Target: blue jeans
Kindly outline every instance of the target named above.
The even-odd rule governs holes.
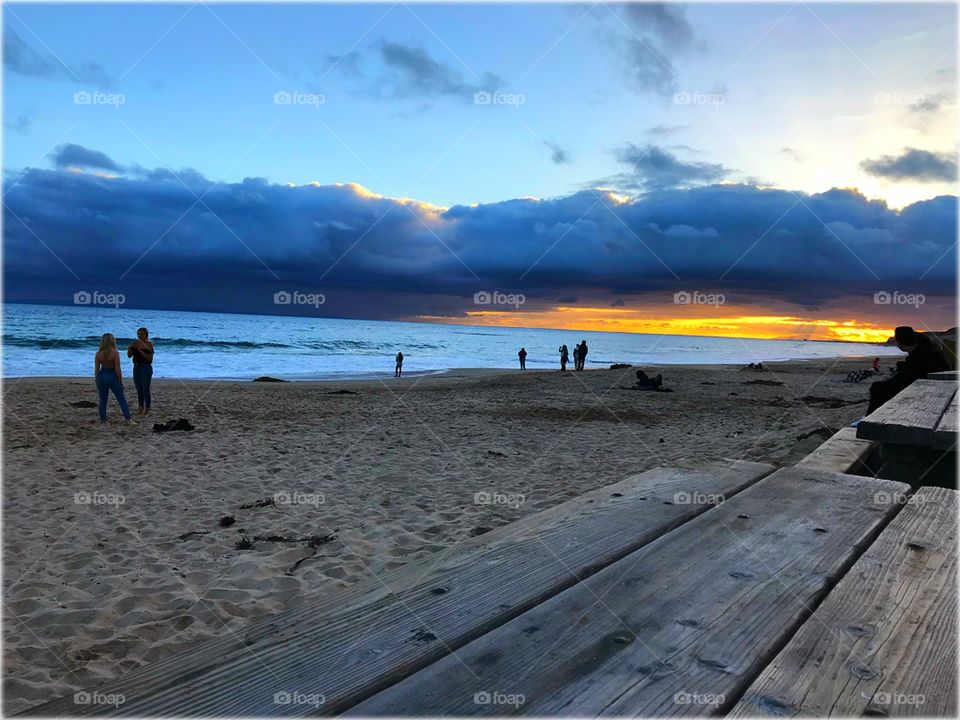
[[[152,377],[152,364],[135,364],[133,370],[133,377],[138,399],[138,408],[150,410],[151,402],[150,385]]]
[[[101,423],[107,421],[106,409],[109,392],[112,391],[117,400],[124,417],[129,420],[131,416],[125,396],[123,386],[116,372],[111,369],[102,368],[97,377],[97,386],[99,394],[99,414]]]

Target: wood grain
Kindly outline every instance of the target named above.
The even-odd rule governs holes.
[[[920,489],[776,658],[753,683],[731,714],[737,717],[798,715],[809,716],[957,716],[957,491],[926,487]]]
[[[877,533],[897,507],[877,500],[878,493],[906,492],[906,484],[786,467],[733,498],[410,677],[351,709],[349,715],[490,715],[581,716],[614,715],[644,716],[717,714],[734,701],[781,648]],[[514,708],[506,701],[523,695],[524,703]],[[484,703],[488,697],[504,701]]]
[[[856,428],[847,427],[841,429],[820,446],[797,463],[795,467],[801,467],[812,470],[819,470],[828,472],[853,473],[860,470],[867,461],[875,446],[871,441],[858,439],[856,435]]]
[[[857,427],[857,438],[895,444],[932,446],[934,439],[934,431],[958,390],[955,383],[932,380],[917,380],[888,402],[862,420]]]

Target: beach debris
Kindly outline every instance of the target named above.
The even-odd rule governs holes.
[[[229,527],[233,525],[236,521],[235,516],[222,516],[219,521],[219,527]]]
[[[770,380],[757,379],[755,380],[747,381],[741,384],[748,385],[754,385],[777,386],[782,386],[785,384],[783,382]]]
[[[380,503],[381,508],[382,507],[389,507],[391,504],[391,499],[389,495],[386,495]]]
[[[251,549],[254,547],[253,543],[243,530],[238,530],[240,535],[240,539],[235,543],[235,549],[240,550],[246,550]]]
[[[704,385],[716,385],[716,383],[715,382],[707,381],[703,381],[699,384]]]
[[[627,369],[632,367],[632,365],[625,363],[615,363],[610,366],[610,369],[615,370],[623,369]]]
[[[274,378],[270,376],[261,376],[254,379],[253,382],[270,382],[274,383],[285,382],[289,381],[282,379]]]
[[[166,423],[155,423],[153,427],[153,432],[158,433],[173,431],[191,431],[195,429],[188,419],[184,418],[178,418],[180,419],[167,421]]]
[[[70,403],[70,406],[76,408],[84,408],[88,409],[97,407],[97,405],[94,401],[82,400]]]
[[[268,497],[270,496],[264,498],[245,505],[239,505],[240,509],[252,509],[266,507],[275,505],[275,501],[274,497]]]
[[[487,452],[488,454],[499,457],[504,457],[507,455],[503,452],[498,450],[491,449],[488,449]]]
[[[329,395],[356,395],[360,394],[356,391],[347,389],[340,389],[336,390],[332,390],[327,393]]]
[[[210,533],[210,531],[189,531],[178,536],[178,540],[184,540],[191,539],[195,536],[201,536],[206,535]]]

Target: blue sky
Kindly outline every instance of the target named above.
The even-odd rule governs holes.
[[[716,183],[817,195],[836,188],[856,188],[868,216],[871,200],[883,200],[893,212],[913,204],[956,193],[956,8],[952,4],[456,5],[232,5],[8,4],[4,9],[4,164],[11,203],[22,202],[39,229],[38,187],[68,173],[111,176],[144,205],[166,192],[149,173],[164,168],[239,188],[244,178],[260,178],[272,185],[357,183],[362,198],[413,198],[426,206],[495,204],[526,197],[560,200],[599,186],[641,204],[654,192],[684,193]],[[952,267],[955,230],[948,210],[935,234],[942,243],[922,254]],[[128,216],[123,234],[148,233],[128,249],[134,258],[163,231]],[[724,237],[699,229],[729,247],[728,263],[758,239],[756,235]],[[8,280],[19,239],[7,215]],[[78,105],[76,92],[102,93],[120,100]],[[542,237],[533,226],[510,231],[511,243]],[[504,104],[476,104],[475,91],[497,91]],[[59,204],[80,201],[79,186],[67,183]],[[228,229],[252,247],[257,226]],[[276,93],[298,93],[304,104],[276,104]],[[674,226],[697,227],[693,215],[670,219]],[[637,293],[646,288],[647,266],[637,268]],[[544,281],[544,297],[564,290],[552,279]],[[303,221],[317,223],[351,225],[332,216]],[[83,160],[82,151],[104,154],[109,162]],[[328,277],[326,259],[319,260],[314,278]],[[258,227],[280,244],[280,228]],[[448,227],[448,251],[461,238]],[[883,272],[870,270],[868,282],[883,282]],[[592,290],[610,291],[606,276]],[[396,257],[397,268],[406,268],[412,258]],[[856,230],[871,227],[836,217]],[[23,175],[25,168],[54,175]],[[637,241],[651,242],[634,226]]]

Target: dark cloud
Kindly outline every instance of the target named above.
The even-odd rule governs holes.
[[[938,93],[924,98],[918,102],[908,105],[907,109],[910,113],[924,115],[932,115],[937,113],[942,107],[947,98],[946,93]]]
[[[686,16],[685,9],[676,4],[656,3],[627,3],[622,6],[625,24],[630,29],[623,41],[623,53],[630,79],[639,90],[664,95],[673,94],[677,88],[677,72],[674,62],[675,56],[689,51],[697,45],[695,31]]]
[[[660,140],[683,130],[689,129],[690,125],[674,125],[658,124],[647,129],[644,133],[648,136]]]
[[[631,168],[631,173],[617,177],[620,186],[629,189],[639,189],[648,190],[674,188],[715,182],[725,178],[729,171],[723,165],[704,162],[690,162],[684,161],[668,151],[654,145],[642,147],[629,143],[616,151],[615,155],[618,160]]]
[[[551,155],[551,162],[555,164],[570,164],[570,159],[568,151],[561,146],[556,142],[544,140],[543,143],[550,151]]]
[[[33,113],[29,112],[19,113],[16,117],[5,119],[3,125],[8,129],[21,134],[27,134],[33,125],[34,117]]]
[[[958,178],[956,157],[949,153],[940,153],[906,147],[901,154],[896,156],[887,155],[861,162],[860,167],[869,174],[895,181],[936,182],[952,182]]]
[[[793,148],[789,147],[784,147],[779,150],[779,153],[785,155],[798,162],[801,162],[803,158],[798,151]]]
[[[9,25],[4,28],[3,39],[3,63],[5,68],[14,73],[29,77],[57,80],[65,80],[102,87],[109,87],[112,83],[112,79],[101,66],[95,63],[85,63],[74,66],[66,65],[49,53],[41,53],[31,48]]]
[[[115,179],[87,173],[27,168],[5,196],[4,243],[6,298],[69,300],[78,289],[125,292],[141,306],[274,313],[273,293],[284,288],[326,293],[326,311],[361,317],[399,317],[415,308],[453,314],[473,307],[472,295],[482,289],[524,293],[531,308],[574,295],[583,303],[685,289],[724,292],[729,302],[777,299],[816,308],[850,296],[867,297],[882,289],[950,297],[955,291],[957,198],[945,196],[914,204],[898,212],[853,191],[837,189],[814,195],[742,185],[719,185],[651,191],[631,202],[592,189],[549,200],[522,199],[445,209],[378,196],[353,185],[287,186],[252,177],[236,183],[217,183],[196,172],[136,169]]]
[[[65,144],[57,147],[51,156],[54,165],[59,168],[74,167],[108,170],[117,172],[121,171],[121,167],[104,153],[99,151],[89,149],[76,144]]]
[[[467,81],[463,74],[449,65],[433,59],[424,49],[395,42],[384,42],[380,49],[381,58],[388,71],[386,79],[389,83],[393,95],[400,97],[425,97],[454,96],[472,100],[474,94],[481,91],[492,92],[502,84],[502,79],[491,73],[486,73],[474,82]]]

